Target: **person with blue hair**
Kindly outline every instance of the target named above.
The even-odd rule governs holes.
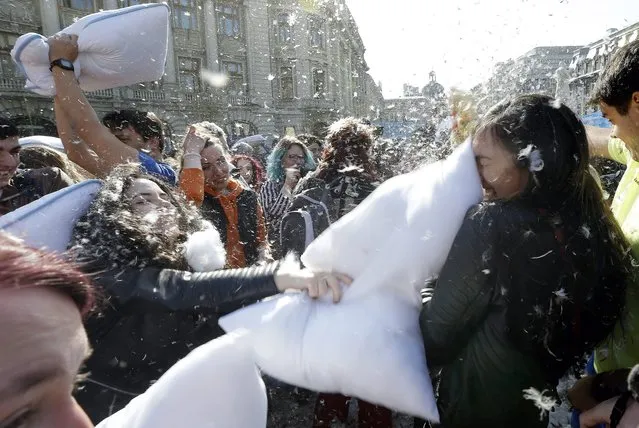
[[[260,191],[259,198],[265,214],[268,227],[268,236],[273,254],[279,254],[279,233],[281,220],[291,205],[293,191],[300,179],[305,176],[308,172],[313,171],[316,167],[312,154],[308,149],[305,144],[295,137],[285,136],[277,144],[267,159],[267,179]]]

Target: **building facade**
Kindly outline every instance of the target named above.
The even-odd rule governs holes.
[[[570,105],[578,114],[583,115],[591,112],[597,107],[589,105],[589,101],[593,93],[594,86],[602,70],[608,63],[612,56],[618,49],[631,42],[639,40],[639,22],[620,30],[614,29],[609,30],[606,37],[589,44],[575,51],[570,66],[570,73],[571,77],[569,81],[570,97]]]
[[[536,47],[517,58],[496,64],[491,77],[485,82],[475,87],[472,91],[477,100],[479,111],[483,112],[500,101],[509,97],[530,93],[539,93],[554,96],[557,90],[556,71],[562,67],[567,69],[572,60],[573,54],[580,46],[544,46]]]
[[[385,137],[396,139],[406,139],[419,129],[435,128],[440,121],[449,114],[446,96],[443,86],[437,81],[435,72],[429,72],[429,82],[422,89],[407,84],[403,84],[403,96],[398,98],[390,98],[385,100],[385,108],[376,124],[383,127]]]
[[[365,49],[356,25],[343,0],[168,0],[171,10],[171,27],[165,73],[161,81],[144,83],[130,87],[118,88],[87,94],[98,114],[121,108],[135,108],[156,112],[167,124],[173,135],[183,135],[187,124],[203,120],[213,121],[223,126],[232,140],[254,134],[276,135],[307,132],[321,133],[332,120],[348,115],[374,118],[384,105],[381,90],[370,77],[364,57]],[[0,0],[0,111],[16,117],[24,134],[55,134],[52,100],[23,90],[24,79],[12,63],[9,53],[18,36],[29,31],[51,36],[78,18],[105,9],[115,9],[145,2],[140,0]],[[227,84],[219,85],[220,75]]]

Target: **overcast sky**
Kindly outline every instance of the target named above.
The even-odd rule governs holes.
[[[583,45],[603,38],[609,28],[622,28],[639,21],[639,0],[399,0],[346,0],[357,23],[366,48],[366,59],[373,79],[382,81],[385,97],[401,96],[403,82],[422,87],[428,80],[428,73],[433,69],[437,74],[437,80],[447,88],[454,86],[468,89],[488,77],[493,63],[518,56],[536,46],[555,45]]]

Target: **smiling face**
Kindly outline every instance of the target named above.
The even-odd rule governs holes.
[[[529,173],[526,169],[518,168],[515,162],[515,155],[510,152],[488,132],[484,131],[477,134],[473,141],[473,148],[476,158],[477,166],[481,179],[485,200],[502,199],[506,199],[514,197],[521,193],[526,187],[528,183]]]
[[[609,105],[604,102],[600,102],[600,108],[603,115],[606,118],[614,125],[613,134],[622,140],[627,145],[635,151],[639,151],[639,92],[634,93],[627,113],[622,115],[616,108]]]
[[[72,392],[80,366],[89,353],[89,346],[79,311],[71,299],[51,289],[39,287],[10,289],[0,290],[0,350],[0,427],[83,428],[94,426],[72,397]]]
[[[0,189],[7,186],[15,174],[18,166],[20,162],[19,158],[20,146],[17,136],[0,140]]]
[[[218,192],[225,190],[230,179],[230,165],[227,156],[217,143],[206,148],[201,151],[202,168],[204,175],[206,185],[211,187]]]
[[[171,201],[169,195],[160,188],[157,184],[150,180],[142,178],[138,178],[133,181],[130,187],[126,190],[125,195],[131,200],[131,211],[142,219],[142,221],[152,226],[157,227],[169,234],[178,230],[176,219],[178,213],[176,208]]]

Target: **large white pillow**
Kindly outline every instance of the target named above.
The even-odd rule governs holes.
[[[351,213],[334,224],[311,244],[302,257],[305,265],[316,271],[333,271],[347,273],[355,279],[337,306],[325,300],[313,300],[302,294],[286,294],[242,309],[220,319],[220,324],[227,332],[245,328],[251,331],[256,362],[268,374],[291,384],[323,392],[336,392],[355,397],[436,422],[439,418],[425,357],[418,321],[421,304],[419,290],[427,279],[436,275],[442,267],[465,214],[469,207],[481,200],[481,187],[471,147],[468,140],[446,160],[423,167],[415,172],[392,179],[385,183]]]
[[[121,9],[104,11],[85,16],[60,32],[78,36],[79,55],[74,64],[80,87],[87,92],[130,85],[142,82],[159,80],[163,76],[167,53],[169,21],[169,6],[163,3],[153,3],[133,6]],[[29,33],[21,36],[16,42],[11,54],[14,61],[27,78],[25,88],[41,95],[55,96],[55,87],[52,74],[49,69],[49,49],[46,38],[36,33]]]
[[[12,212],[0,217],[0,229],[21,239],[28,245],[37,248],[45,248],[51,251],[62,253],[66,250],[70,241],[74,227],[77,221],[87,210],[102,185],[101,180],[87,180],[45,196]]]
[[[123,409],[100,423],[97,428],[174,428],[178,427],[201,428],[265,428],[267,419],[267,398],[264,384],[245,342],[246,338],[242,333],[233,333],[219,338],[197,348],[186,357],[178,362],[142,395],[134,399]]]

